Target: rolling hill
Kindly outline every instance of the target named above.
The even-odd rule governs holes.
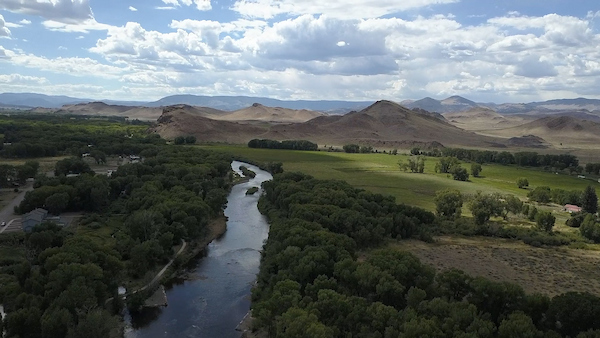
[[[182,135],[195,135],[198,140],[209,141],[244,143],[253,138],[266,138],[279,140],[292,139],[306,139],[323,144],[333,144],[342,145],[348,143],[374,144],[391,146],[415,142],[428,143],[439,142],[445,145],[481,147],[503,147],[506,140],[480,135],[460,129],[433,115],[416,112],[389,101],[379,101],[374,104],[358,112],[352,112],[342,116],[337,115],[319,116],[303,123],[293,123],[284,125],[258,126],[226,121],[217,121],[195,114],[192,110],[179,106],[166,108],[158,121],[158,126],[152,130],[167,138],[171,138]]]
[[[600,142],[600,123],[590,121],[568,116],[548,116],[543,118],[517,126],[508,128],[482,131],[484,133],[491,136],[510,137],[532,135],[539,137],[551,143],[555,146],[562,147],[597,146]]]

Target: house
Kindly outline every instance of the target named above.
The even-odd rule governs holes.
[[[571,213],[574,213],[581,212],[582,208],[578,206],[569,204],[567,204],[563,207],[563,211]]]
[[[37,226],[44,222],[53,222],[63,227],[65,224],[60,217],[54,216],[49,216],[47,210],[38,208],[22,216],[22,228],[24,232],[31,232],[35,226]]]
[[[48,211],[44,209],[38,208],[22,216],[22,227],[23,231],[27,232],[31,232],[34,227],[42,223],[46,219],[48,215]]]

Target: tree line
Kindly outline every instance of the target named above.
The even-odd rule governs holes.
[[[276,149],[299,150],[314,151],[318,150],[318,144],[305,140],[288,140],[280,141],[268,139],[253,139],[248,142],[248,147],[253,148]]]
[[[260,269],[252,296],[252,311],[256,327],[265,330],[273,337],[560,337],[590,337],[600,334],[600,322],[595,319],[600,313],[600,299],[590,294],[571,292],[551,298],[540,294],[527,294],[519,286],[504,282],[493,282],[481,277],[472,277],[456,269],[437,273],[432,267],[422,264],[414,255],[391,248],[372,250],[382,244],[385,238],[403,239],[413,237],[427,239],[427,229],[438,221],[434,215],[421,209],[397,205],[392,198],[355,189],[343,182],[318,180],[298,173],[282,173],[264,185],[266,194],[260,201],[261,210],[269,216],[271,223],[270,234],[263,251]]]

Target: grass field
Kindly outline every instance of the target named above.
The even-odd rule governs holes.
[[[435,208],[433,200],[436,191],[446,189],[457,189],[464,193],[489,192],[511,193],[525,200],[528,190],[517,188],[516,181],[519,177],[526,177],[530,184],[530,188],[543,185],[568,190],[582,190],[589,184],[600,187],[598,182],[565,175],[558,175],[534,169],[488,164],[483,165],[482,177],[471,177],[469,182],[454,181],[445,174],[438,174],[433,171],[438,158],[428,157],[424,174],[409,173],[399,170],[398,161],[407,161],[408,155],[368,154],[351,154],[335,152],[320,152],[256,149],[248,148],[244,146],[222,145],[201,146],[201,147],[233,154],[257,161],[266,162],[270,161],[283,163],[284,171],[299,171],[321,179],[337,179],[344,180],[356,187],[396,197],[397,202],[421,207],[431,210]],[[466,163],[462,165],[469,170],[470,164]]]

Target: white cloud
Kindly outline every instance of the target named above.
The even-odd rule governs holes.
[[[11,34],[10,30],[8,28],[3,16],[0,13],[0,37],[9,37]]]
[[[128,9],[133,12],[139,11],[138,10],[138,9],[132,6],[129,6]]]
[[[55,58],[48,58],[25,53],[8,50],[4,49],[5,57],[3,62],[9,62],[13,65],[55,73],[80,77],[88,77],[90,76],[102,78],[116,78],[128,70],[128,67],[120,67],[104,64],[89,58],[73,57],[65,58],[61,57]],[[3,51],[0,46],[0,53]]]
[[[32,23],[31,21],[26,19],[22,19],[22,20],[18,22],[23,25],[28,25]]]
[[[162,0],[164,4],[170,5],[169,9],[183,5],[188,6],[195,5],[198,10],[203,11],[207,11],[212,9],[211,2],[210,0]]]
[[[0,9],[18,13],[32,15],[59,22],[73,24],[83,22],[93,18],[93,14],[90,7],[89,0],[0,0]]]
[[[48,83],[48,79],[41,77],[30,76],[26,76],[19,74],[0,74],[0,83],[14,85],[21,85],[32,84],[43,85]]]
[[[99,23],[94,19],[90,19],[85,21],[73,24],[50,20],[43,21],[42,25],[49,30],[56,31],[72,33],[74,32],[81,33],[88,33],[89,31],[100,30],[107,30],[112,26],[105,24]]]
[[[405,0],[401,1],[393,0],[381,0],[374,4],[372,2],[360,0],[305,0],[301,1],[291,0],[238,0],[233,4],[232,9],[244,16],[248,17],[269,19],[281,14],[300,15],[308,14],[312,15],[319,14],[325,14],[332,17],[351,19],[368,18],[375,18],[411,9],[439,4],[444,4],[457,2],[460,0]]]
[[[159,6],[155,7],[155,9],[160,10],[172,10],[176,9],[176,7],[168,6]]]

